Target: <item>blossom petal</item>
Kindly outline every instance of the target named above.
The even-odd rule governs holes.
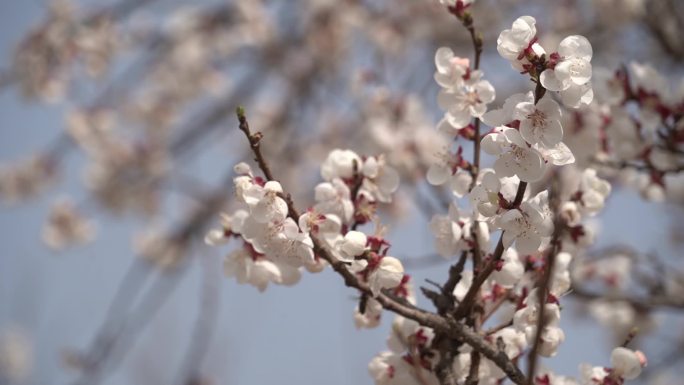
[[[580,58],[587,61],[591,60],[593,52],[591,44],[586,37],[579,35],[572,35],[565,38],[560,42],[558,52],[562,57],[575,57]]]

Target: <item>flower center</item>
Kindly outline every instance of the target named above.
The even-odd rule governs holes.
[[[478,94],[476,90],[470,90],[472,91],[467,91],[465,94],[465,104],[470,105],[468,106],[473,106],[477,104],[481,103],[481,101]]]
[[[525,153],[525,149],[519,146],[514,145],[511,151],[515,158],[519,160],[523,159],[526,155]]]
[[[527,115],[527,119],[531,121],[534,128],[543,128],[546,124],[546,114],[543,112],[537,109],[535,109],[531,114]]]
[[[582,60],[574,59],[571,62],[570,69],[569,67],[569,72],[572,77],[577,77],[582,76],[582,74],[585,68],[585,64]]]

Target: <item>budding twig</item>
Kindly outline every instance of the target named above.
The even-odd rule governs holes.
[[[632,327],[625,340],[621,346],[623,347],[627,347],[637,335],[639,330],[637,327]]]

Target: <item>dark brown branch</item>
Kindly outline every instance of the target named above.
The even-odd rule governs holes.
[[[475,29],[472,17],[473,16],[469,15],[462,19],[463,26],[466,27],[470,35],[474,51],[474,70],[478,70],[480,66],[480,61],[483,48],[483,40],[480,34]],[[480,167],[480,119],[474,117],[473,122],[474,135],[473,138],[473,163],[470,170],[473,177],[470,188],[471,189],[475,186],[476,180]]]
[[[555,244],[548,255],[543,275],[537,288],[538,312],[536,323],[536,331],[533,345],[528,357],[528,371],[527,376],[529,385],[534,385],[534,377],[538,360],[538,351],[541,345],[543,329],[545,328],[547,320],[546,321],[545,306],[547,299],[547,293],[550,287],[552,274],[558,249]]]
[[[476,350],[471,353],[471,360],[470,364],[469,373],[465,381],[465,385],[477,385],[479,382],[479,374],[480,354]]]
[[[449,272],[449,277],[443,288],[443,294],[447,294],[451,297],[456,285],[461,281],[462,275],[467,257],[467,253],[463,252],[460,257],[458,262],[450,267]]]
[[[435,373],[441,385],[457,385],[457,377],[453,370],[453,363],[455,356],[455,354],[458,350],[458,343],[451,339],[442,335],[436,337],[438,343],[436,347],[440,354],[440,358],[435,368]]]
[[[507,327],[512,326],[513,323],[512,320],[511,321],[504,323],[498,325],[486,330],[484,334],[484,335],[488,336],[498,332],[499,331]]]

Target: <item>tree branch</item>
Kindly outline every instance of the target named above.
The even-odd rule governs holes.
[[[534,378],[537,366],[538,358],[538,353],[542,340],[542,334],[547,321],[545,311],[545,307],[547,300],[547,295],[550,289],[556,257],[560,248],[560,237],[565,225],[558,213],[560,209],[560,200],[559,193],[561,190],[559,177],[557,173],[553,173],[549,202],[554,218],[554,230],[551,240],[551,247],[546,259],[546,263],[544,267],[543,274],[540,278],[537,287],[538,313],[536,325],[536,331],[533,345],[528,357],[528,368],[527,377],[529,385],[534,385]]]
[[[504,352],[497,349],[472,330],[465,325],[450,318],[442,317],[437,314],[418,308],[407,303],[402,303],[381,292],[375,299],[387,310],[413,320],[424,326],[432,328],[436,333],[441,333],[453,339],[469,345],[496,364],[515,384],[522,385],[526,383],[524,374],[520,370],[507,356]],[[367,295],[372,295],[370,288],[367,284],[359,280],[357,276],[348,270],[345,263],[336,258],[313,237],[314,252],[330,264],[333,270],[341,276],[347,286],[355,288]],[[258,165],[268,180],[275,180],[268,165],[261,152],[259,143],[262,138],[260,133],[251,133],[243,108],[239,107],[237,111],[240,129],[247,138]],[[289,211],[288,216],[297,221],[299,216],[290,198],[286,194]]]

